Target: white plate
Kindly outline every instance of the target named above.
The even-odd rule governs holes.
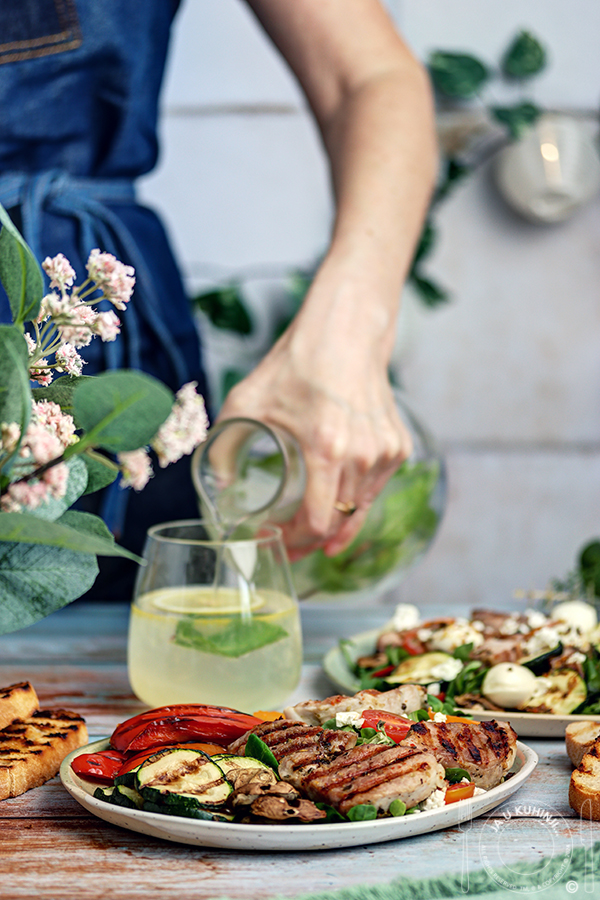
[[[566,726],[571,722],[592,720],[597,717],[586,715],[560,715],[527,713],[507,711],[501,712],[467,710],[476,722],[494,718],[509,722],[520,737],[556,738],[563,739]],[[353,694],[360,690],[359,680],[350,672],[340,648],[336,646],[327,653],[323,660],[323,667],[330,680],[340,689],[347,693]],[[380,630],[372,630],[349,637],[348,651],[353,658],[372,654]]]
[[[205,847],[214,847],[242,851],[299,851],[329,849],[389,841],[447,828],[483,815],[507,800],[530,776],[538,762],[538,756],[533,750],[519,742],[511,776],[502,784],[479,796],[447,805],[443,808],[411,815],[363,822],[310,825],[292,824],[255,825],[227,823],[197,820],[117,807],[92,796],[96,786],[79,778],[71,769],[71,761],[82,753],[95,752],[108,747],[108,740],[101,740],[72,752],[61,764],[60,775],[64,787],[86,810],[111,824],[137,832],[171,841]]]

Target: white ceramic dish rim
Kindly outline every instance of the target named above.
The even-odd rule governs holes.
[[[509,721],[520,737],[555,738],[562,738],[567,725],[572,722],[592,720],[600,716],[580,715],[566,715],[538,714],[507,711],[502,713],[490,711],[481,712],[468,710],[469,714],[477,721],[488,720],[493,718],[504,721]],[[322,662],[323,669],[332,683],[345,692],[354,693],[360,690],[360,684],[348,669],[343,655],[338,645],[328,651]],[[355,646],[347,649],[357,658],[372,652],[376,638],[381,633],[381,629],[373,629],[350,637],[344,641]]]
[[[437,809],[403,817],[351,823],[334,823],[315,825],[254,825],[197,820],[117,807],[92,796],[97,785],[82,780],[70,769],[73,759],[83,753],[95,752],[108,747],[108,739],[96,741],[72,752],[62,763],[60,773],[62,783],[71,796],[87,810],[106,822],[129,830],[170,841],[200,846],[242,851],[291,851],[324,850],[389,841],[435,831],[462,823],[490,812],[514,794],[529,777],[537,765],[538,757],[534,750],[518,741],[517,756],[510,779],[484,794]]]

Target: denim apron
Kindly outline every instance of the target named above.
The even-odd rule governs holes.
[[[98,246],[136,269],[136,288],[127,310],[120,315],[122,332],[115,342],[103,343],[97,338],[79,352],[86,360],[84,375],[116,367],[139,369],[155,376],[175,390],[187,381],[198,381],[198,390],[207,398],[199,340],[183,285],[165,230],[154,212],[136,203],[135,179],[154,169],[158,151],[156,132],[159,94],[165,66],[171,24],[179,0],[1,0],[0,15],[0,202],[10,213],[38,260],[64,252],[82,281],[89,251]],[[160,471],[140,495],[114,488],[90,498],[124,544],[139,553],[147,527],[155,522],[198,515],[189,473],[189,458],[181,463]],[[10,320],[6,295],[0,297],[0,320]]]

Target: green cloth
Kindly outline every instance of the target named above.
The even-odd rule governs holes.
[[[353,886],[332,891],[297,895],[293,900],[437,900],[441,898],[461,898],[466,896],[471,900],[514,900],[518,896],[533,896],[540,900],[566,900],[571,897],[600,897],[600,865],[594,876],[594,858],[600,862],[600,842],[587,850],[575,846],[567,864],[565,855],[561,854],[527,863],[516,864],[509,869],[499,869],[490,875],[484,868],[468,874],[468,878],[464,878],[460,873],[451,873],[438,877],[422,879],[400,878],[386,884]]]

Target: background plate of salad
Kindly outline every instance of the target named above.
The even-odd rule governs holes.
[[[343,694],[353,694],[369,685],[353,670],[356,660],[373,653],[377,640],[383,629],[374,629],[353,636],[330,649],[322,661],[323,669],[330,680]],[[600,720],[600,714],[575,714],[563,715],[544,713],[529,713],[512,710],[497,711],[469,709],[462,711],[477,721],[495,719],[501,721],[508,721],[520,737],[557,738],[562,739],[567,725],[572,722],[594,719]],[[384,685],[380,683],[376,685],[380,690]],[[389,688],[399,686],[395,684]]]

